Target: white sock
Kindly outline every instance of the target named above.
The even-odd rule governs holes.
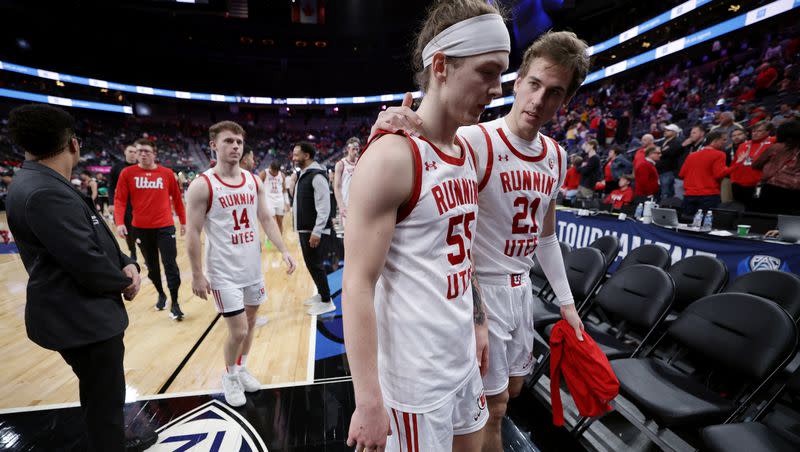
[[[228,375],[236,375],[238,374],[239,366],[234,364],[235,365],[230,366],[226,365],[226,371]]]
[[[246,364],[248,355],[246,354],[242,354],[239,359],[237,363],[241,369],[242,368],[246,366]]]

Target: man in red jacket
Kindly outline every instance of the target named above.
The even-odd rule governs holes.
[[[159,263],[159,253],[163,264],[172,302],[169,316],[174,320],[181,321],[184,316],[179,306],[178,295],[181,279],[176,260],[177,252],[176,233],[170,201],[179,217],[181,237],[185,234],[186,216],[180,190],[172,170],[155,163],[156,149],[155,144],[147,139],[139,139],[135,143],[139,153],[139,164],[125,168],[120,174],[115,193],[115,219],[118,235],[122,238],[133,232],[140,243],[140,247],[148,268],[148,275],[159,294],[155,310],[164,310],[167,299],[162,286]],[[125,213],[128,198],[134,211],[132,222],[134,231],[128,231],[124,223]]]
[[[731,163],[730,170],[733,198],[738,202],[743,203],[748,211],[753,209],[753,196],[755,189],[762,177],[762,171],[752,168],[752,164],[763,152],[769,146],[774,143],[774,138],[770,136],[774,129],[772,122],[762,121],[756,125],[752,132],[752,139],[744,142],[739,145]]]
[[[634,169],[635,189],[634,196],[656,196],[659,192],[659,176],[656,167],[656,163],[660,160],[661,154],[660,148],[652,146],[646,150],[644,161],[639,163]]]
[[[706,146],[698,151],[691,154],[687,157],[680,172],[680,176],[684,181],[685,194],[682,208],[685,215],[691,215],[699,209],[709,209],[717,207],[720,203],[720,180],[728,174],[729,170],[725,163],[726,158],[723,150],[726,144],[727,137],[723,131],[713,130],[706,135]]]

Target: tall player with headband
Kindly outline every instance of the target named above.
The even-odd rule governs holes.
[[[477,200],[478,184],[474,158],[468,145],[455,135],[458,127],[477,123],[486,106],[501,93],[500,75],[509,67],[510,38],[499,9],[480,0],[448,0],[434,3],[418,36],[414,60],[417,66],[417,82],[426,93],[418,112],[426,124],[419,137],[387,135],[373,141],[357,164],[351,184],[345,249],[346,261],[343,285],[344,335],[354,383],[356,407],[351,420],[348,443],[357,450],[478,451],[482,447],[482,430],[488,419],[480,372],[485,366],[487,334],[484,314],[472,275],[471,251],[478,209]]]
[[[484,377],[490,415],[485,437],[484,451],[502,450],[501,425],[509,399],[519,395],[526,375],[532,370],[533,325],[532,292],[528,276],[536,256],[553,288],[561,308],[561,315],[573,327],[578,338],[582,339],[583,325],[575,309],[555,231],[555,199],[566,174],[568,154],[552,139],[539,132],[540,127],[551,120],[557,110],[566,105],[583,82],[589,69],[586,43],[570,32],[548,32],[539,37],[526,51],[514,85],[515,99],[511,110],[505,117],[477,125],[461,128],[457,131],[475,150],[478,163],[480,213],[474,249],[477,279],[481,287],[488,317],[490,358],[488,372]],[[403,130],[419,134],[419,123],[424,129],[427,119],[409,109],[411,96],[407,95],[402,107],[393,107],[380,114],[375,127],[390,131]]]
[[[266,208],[266,191],[258,177],[240,168],[239,163],[243,150],[245,132],[239,124],[229,121],[223,121],[212,126],[209,130],[211,149],[216,152],[218,163],[192,182],[187,192],[188,222],[187,248],[193,274],[192,291],[200,298],[207,299],[207,294],[213,294],[216,309],[224,317],[229,333],[223,349],[226,371],[221,379],[226,402],[235,407],[246,404],[245,392],[257,391],[261,385],[246,369],[247,356],[251,347],[257,311],[266,298],[262,268],[259,223],[264,229],[268,237],[282,253],[290,275],[297,265],[284,244],[276,222]],[[203,273],[200,236],[205,227],[206,274]]]

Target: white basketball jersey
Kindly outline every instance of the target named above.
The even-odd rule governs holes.
[[[261,249],[257,208],[259,183],[254,175],[247,171],[241,170],[241,182],[236,185],[228,185],[217,176],[212,168],[201,174],[207,183],[210,195],[205,224],[205,254],[207,278],[213,290],[245,287],[261,282],[263,278],[261,267]]]
[[[351,179],[356,167],[356,163],[351,163],[345,158],[341,160],[343,164],[342,179],[342,196],[345,207],[348,204],[349,190]]]
[[[479,281],[484,278],[495,280],[505,275],[528,274],[533,264],[533,256],[547,209],[556,198],[566,173],[567,156],[565,151],[552,139],[539,133],[531,143],[511,133],[504,119],[500,118],[489,122],[459,129],[459,133],[466,137],[475,151],[478,163],[485,171],[479,183],[481,212],[474,249],[476,256],[475,266]]]
[[[266,177],[264,182],[267,193],[267,200],[270,205],[275,206],[283,206],[285,201],[283,196],[284,191],[283,189],[285,185],[283,173],[279,171],[277,176],[272,176],[268,169],[266,172]]]
[[[440,407],[449,395],[460,389],[477,368],[475,346],[471,284],[471,250],[477,219],[477,177],[472,153],[464,144],[460,144],[462,152],[459,158],[448,156],[423,139],[412,137],[411,141],[415,163],[415,181],[413,195],[407,206],[397,213],[397,223],[382,273],[376,285],[375,298],[379,352],[378,367],[384,399],[389,406],[407,412],[423,412]]]

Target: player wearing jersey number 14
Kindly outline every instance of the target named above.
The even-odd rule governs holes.
[[[261,262],[260,224],[268,237],[281,252],[289,275],[296,269],[296,262],[286,248],[274,217],[268,212],[266,204],[266,190],[258,177],[240,168],[239,162],[243,152],[245,132],[240,125],[230,121],[224,121],[209,128],[211,150],[216,152],[218,161],[215,167],[204,172],[191,183],[187,193],[188,215],[187,247],[193,275],[192,288],[194,294],[205,300],[212,293],[217,311],[224,317],[229,333],[223,349],[226,371],[221,380],[226,401],[234,407],[246,404],[245,392],[257,391],[261,385],[247,370],[246,361],[252,343],[257,311],[266,298]],[[203,272],[200,237],[205,228],[206,273]]]

